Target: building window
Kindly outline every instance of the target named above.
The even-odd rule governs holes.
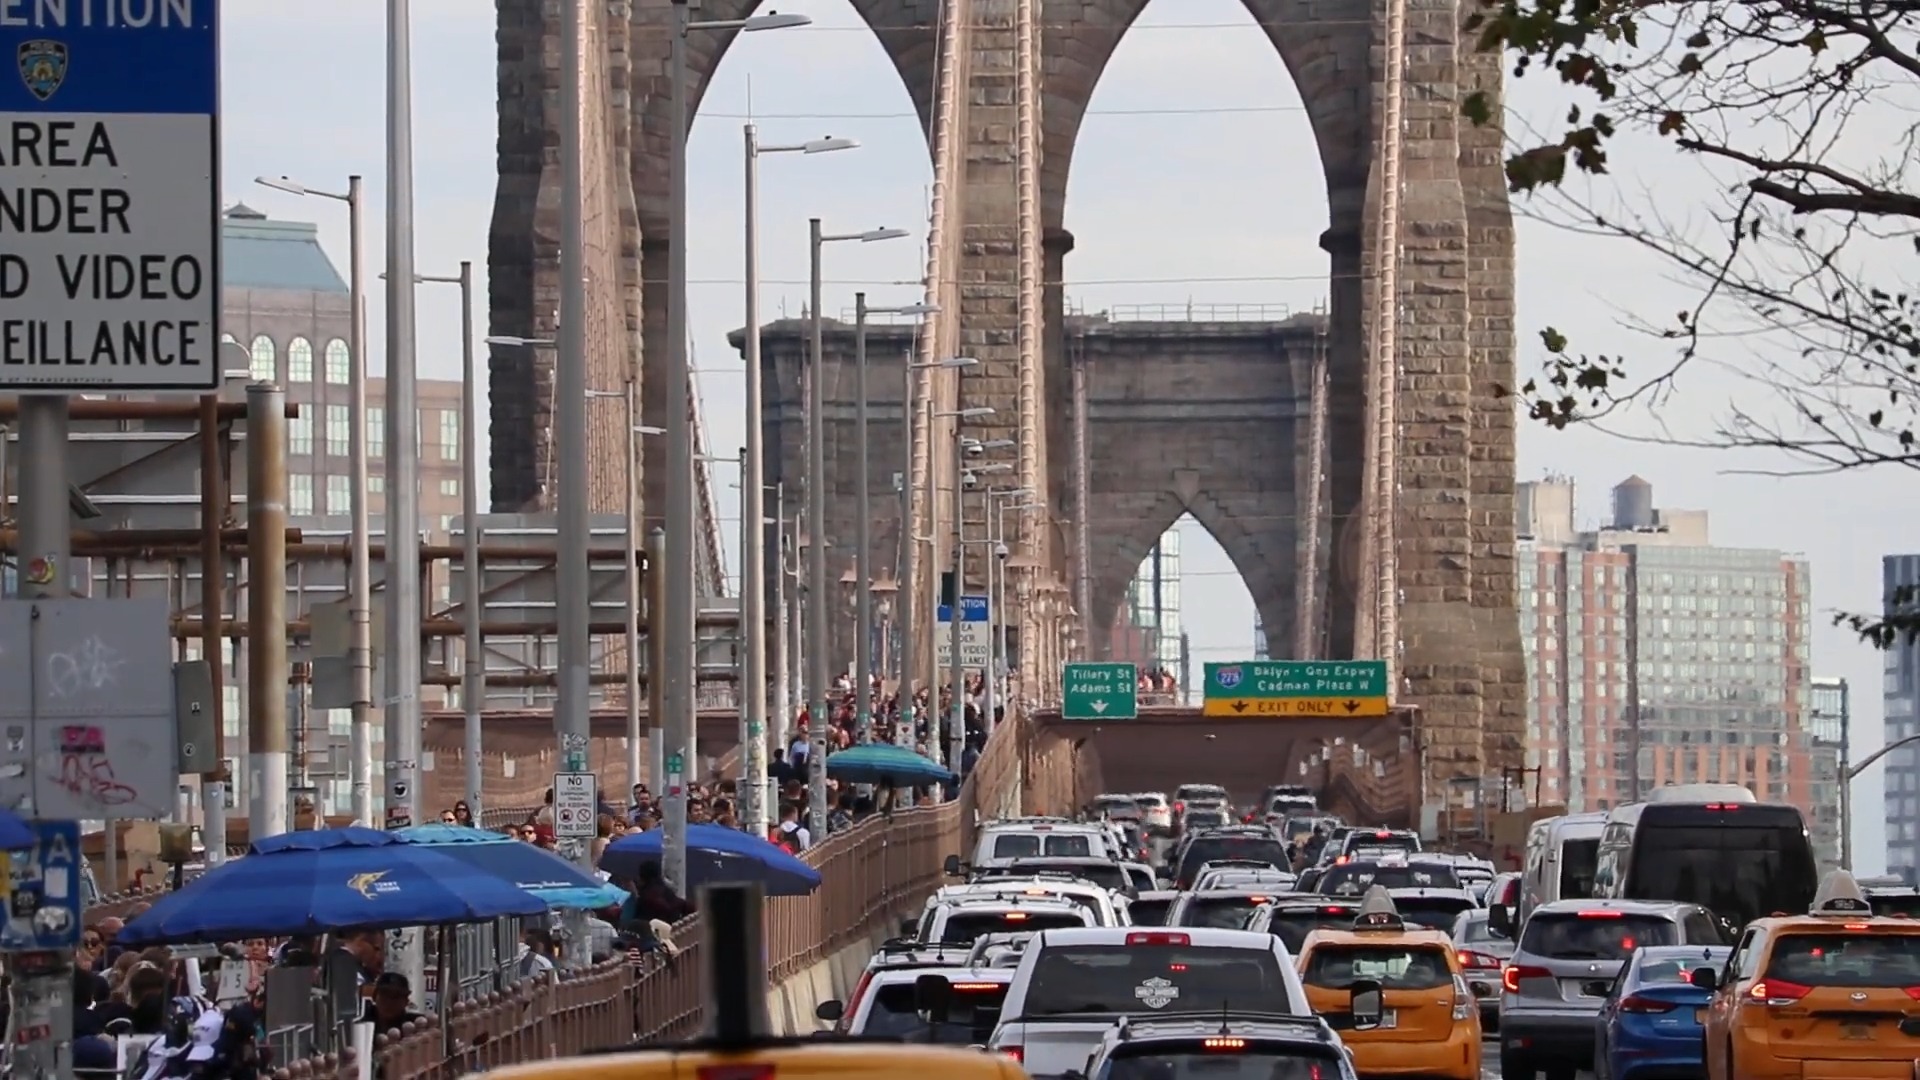
[[[384,476],[380,475],[372,475],[368,477],[368,489],[369,493],[384,493]]]
[[[460,461],[461,423],[461,414],[454,410],[442,410],[440,414],[439,428],[442,458],[447,461]]]
[[[290,513],[295,516],[312,516],[314,507],[314,477],[308,474],[294,474],[289,477]]]
[[[325,349],[325,379],[327,383],[335,385],[347,385],[350,380],[351,355],[347,345],[343,340],[335,338],[329,341]]]
[[[275,346],[272,340],[264,334],[254,337],[250,347],[250,377],[257,381],[273,381],[277,375]]]
[[[311,455],[313,450],[314,424],[309,408],[302,407],[299,415],[288,419],[289,442],[288,453],[299,456]]]
[[[326,479],[326,513],[331,514],[348,514],[351,509],[351,477],[331,473]]]
[[[454,479],[444,479],[440,481],[440,492],[443,497],[450,498],[460,498],[460,479]]]
[[[347,405],[327,405],[326,410],[326,430],[327,452],[330,456],[344,457],[348,455],[350,444],[350,415]]]
[[[385,426],[384,407],[368,407],[366,411],[366,420],[368,447],[368,455],[370,459],[379,459],[384,457],[385,447]]]
[[[313,353],[311,343],[303,337],[295,337],[288,347],[288,382],[293,383],[309,383],[313,381]]]

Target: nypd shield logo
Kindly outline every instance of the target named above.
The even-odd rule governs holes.
[[[36,39],[21,43],[16,50],[17,67],[26,88],[40,102],[47,102],[63,85],[69,66],[69,50],[64,43],[43,39]]]

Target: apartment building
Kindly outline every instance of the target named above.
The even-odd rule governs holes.
[[[1831,766],[1817,774],[1809,650],[1810,574],[1806,560],[1774,550],[1721,547],[1711,542],[1706,511],[1657,508],[1650,483],[1632,476],[1613,489],[1611,520],[1592,530],[1576,527],[1573,481],[1554,477],[1517,486],[1518,600],[1530,681],[1528,765],[1540,771],[1526,786],[1572,811],[1600,809],[1635,801],[1656,786],[1694,781],[1746,784],[1762,799],[1815,808],[1815,818],[1837,827],[1837,792]]]
[[[1884,757],[1884,799],[1887,871],[1913,881],[1920,872],[1920,746],[1906,745],[1893,750]],[[1883,679],[1882,696],[1885,744],[1892,744],[1920,733],[1920,643],[1901,639],[1883,653]],[[1898,554],[1883,556],[1883,581],[1886,612],[1914,610],[1914,593],[1920,589],[1920,554]]]

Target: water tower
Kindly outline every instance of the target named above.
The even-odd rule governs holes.
[[[1613,488],[1613,528],[1623,530],[1652,529],[1656,523],[1651,483],[1634,474]]]

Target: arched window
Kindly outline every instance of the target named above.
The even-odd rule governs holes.
[[[288,383],[308,383],[313,381],[313,351],[310,342],[302,337],[295,337],[290,344],[288,352]]]
[[[345,385],[350,381],[351,356],[348,345],[342,340],[337,338],[329,341],[325,349],[325,379],[328,384]]]
[[[257,381],[274,381],[277,376],[275,347],[272,339],[265,335],[259,335],[254,338],[250,347],[250,376]]]

